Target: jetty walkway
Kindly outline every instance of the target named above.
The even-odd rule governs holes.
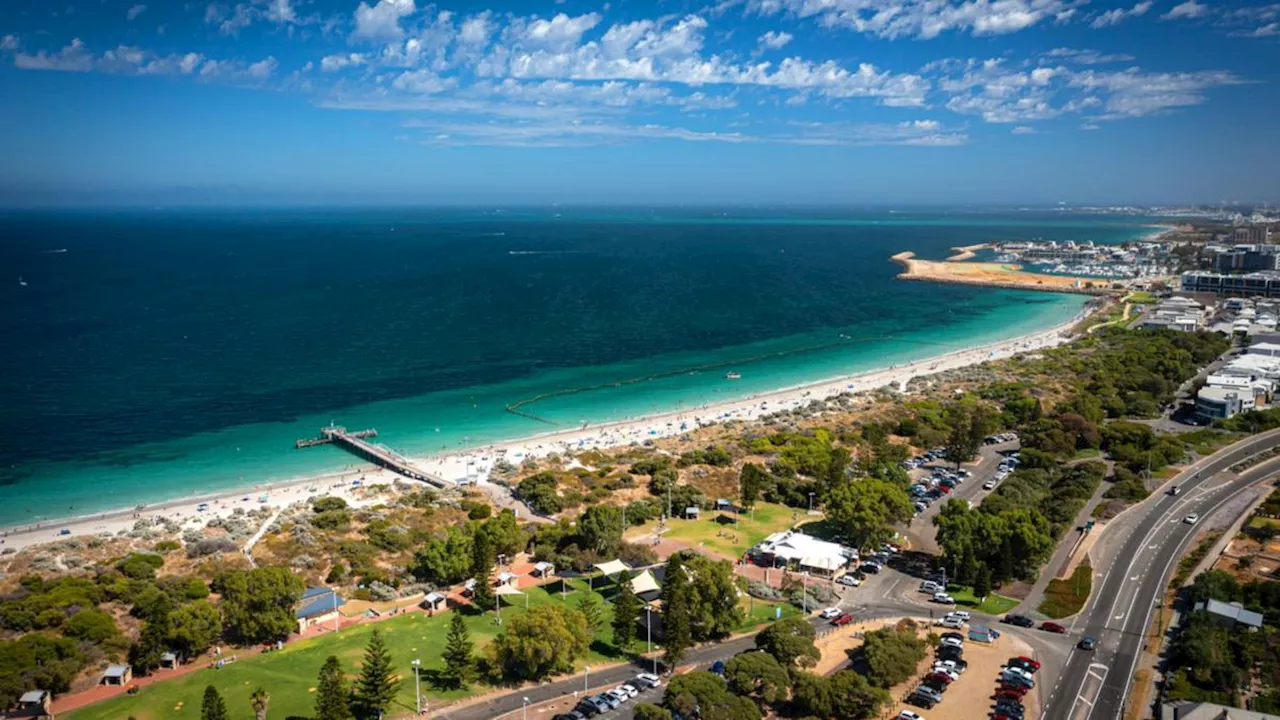
[[[406,458],[384,446],[368,442],[367,438],[377,437],[377,429],[368,429],[349,433],[344,427],[332,425],[321,429],[319,438],[301,439],[294,444],[299,449],[325,444],[333,444],[363,459],[408,478],[428,483],[440,488],[451,488],[455,485],[446,479],[425,472],[415,466]]]

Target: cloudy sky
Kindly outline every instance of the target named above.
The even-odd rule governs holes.
[[[1084,0],[739,0],[471,2],[431,5],[417,0],[260,0],[183,3],[176,0],[12,0],[0,6],[0,202],[13,205],[48,202],[605,203],[979,203],[1280,201],[1280,3],[1154,0],[1123,4]]]

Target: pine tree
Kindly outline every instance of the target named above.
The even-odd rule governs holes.
[[[228,713],[224,701],[215,687],[210,685],[205,688],[201,709],[201,720],[229,720]]]
[[[578,604],[578,608],[586,620],[588,627],[593,634],[598,630],[602,622],[602,617],[603,611],[599,600],[595,595],[588,593],[582,595],[579,599]]]
[[[352,714],[349,705],[349,700],[343,672],[336,656],[328,656],[319,674],[315,705],[315,720],[351,720]]]
[[[973,592],[975,597],[981,600],[985,599],[992,591],[992,578],[991,573],[988,567],[985,563],[979,563],[978,570],[974,582]]]
[[[456,610],[452,614],[450,627],[442,657],[445,666],[443,675],[452,687],[466,689],[476,673],[473,655],[474,644],[460,612]]]
[[[636,637],[636,624],[638,620],[641,608],[640,600],[632,590],[630,582],[623,581],[620,591],[614,603],[614,614],[612,622],[614,645],[621,650],[628,650]]]
[[[662,602],[663,642],[665,650],[664,662],[669,669],[675,669],[689,648],[693,646],[691,619],[692,590],[690,580],[681,553],[676,553],[670,557],[665,569]]]
[[[395,696],[396,686],[392,674],[390,655],[379,630],[375,628],[372,633],[366,649],[360,677],[357,681],[355,693],[357,707],[363,720],[380,719]]]

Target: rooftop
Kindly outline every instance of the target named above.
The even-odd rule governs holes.
[[[1233,603],[1227,603],[1211,599],[1196,604],[1196,610],[1204,610],[1210,613],[1224,617],[1228,617],[1239,623],[1255,628],[1261,628],[1263,624],[1263,616],[1259,613],[1247,610],[1240,605]]]

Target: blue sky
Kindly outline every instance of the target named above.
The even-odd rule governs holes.
[[[813,0],[456,2],[436,5],[414,0],[227,0],[212,3],[165,0],[12,0],[0,6],[0,202],[12,205],[56,203],[654,203],[1160,203],[1280,200],[1280,77],[1280,3],[1155,0],[1121,4],[1082,0]]]

